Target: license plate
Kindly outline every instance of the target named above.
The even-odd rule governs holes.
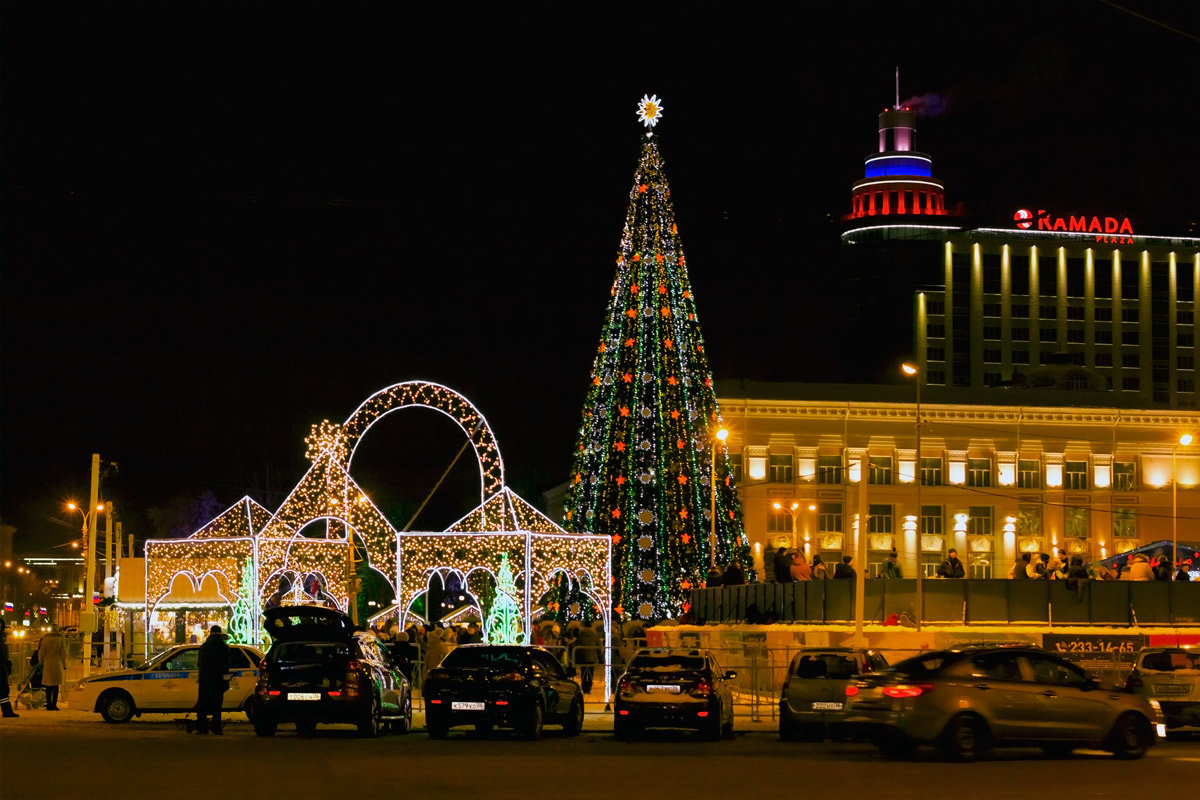
[[[451,709],[457,711],[481,711],[485,710],[485,703],[481,702],[455,701],[451,705]]]
[[[678,694],[681,690],[681,686],[677,685],[649,684],[646,687],[647,693],[665,693]]]
[[[286,698],[290,701],[319,701],[321,698],[321,694],[312,692],[289,692]]]
[[[1191,686],[1187,685],[1175,684],[1161,684],[1153,686],[1155,694],[1164,695],[1189,694]]]
[[[811,708],[814,710],[828,710],[839,711],[843,709],[843,702],[830,702],[816,701],[811,704]]]

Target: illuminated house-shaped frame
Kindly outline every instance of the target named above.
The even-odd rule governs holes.
[[[401,621],[434,575],[459,574],[464,581],[483,572],[495,580],[505,559],[521,588],[522,634],[529,642],[533,600],[547,593],[558,575],[565,575],[594,605],[605,625],[606,653],[610,644],[611,541],[605,536],[568,533],[506,487],[500,451],[485,419],[466,398],[443,386],[418,380],[394,385],[371,396],[340,426],[322,421],[306,440],[312,466],[274,514],[246,497],[184,540],[151,540],[146,543],[145,606],[147,617],[171,604],[164,602],[183,575],[196,589],[215,578],[224,606],[261,609],[281,577],[289,576],[295,591],[276,602],[316,602],[300,588],[300,577],[317,575],[326,598],[342,609],[349,607],[353,533],[362,542],[371,565],[389,580],[395,592]],[[481,505],[443,532],[402,533],[395,530],[350,475],[350,466],[357,444],[374,423],[390,412],[411,407],[433,408],[454,420],[469,438],[480,466]],[[250,613],[244,621],[248,641],[262,641],[258,613]],[[300,535],[323,523],[324,537]]]

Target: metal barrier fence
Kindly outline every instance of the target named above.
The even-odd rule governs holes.
[[[1079,581],[1075,586],[1066,581],[983,579],[936,579],[923,581],[920,619],[932,623],[968,624],[1029,622],[1050,625],[1175,625],[1200,623],[1200,582]],[[691,590],[691,613],[696,624],[750,622],[842,622],[855,620],[855,580],[816,580],[796,583],[762,583]],[[918,618],[915,579],[868,579],[865,584],[864,619],[868,622],[883,622],[891,616]]]

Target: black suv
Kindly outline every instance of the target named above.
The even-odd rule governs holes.
[[[351,723],[357,726],[361,735],[377,736],[386,723],[395,732],[407,732],[412,727],[412,700],[409,682],[371,632],[357,629],[349,617],[339,611],[317,606],[284,606],[265,611],[266,629],[274,641],[262,662],[255,695],[254,727],[258,736],[273,736],[279,723],[292,722],[300,733],[311,733],[317,724]]]
[[[445,656],[438,667],[428,672],[423,688],[428,733],[433,738],[445,738],[452,726],[471,724],[481,733],[488,733],[495,727],[514,727],[528,739],[541,738],[543,723],[561,724],[568,735],[578,735],[582,729],[584,709],[582,688],[572,678],[574,670],[564,668],[554,655],[538,646],[470,644],[456,647]]]

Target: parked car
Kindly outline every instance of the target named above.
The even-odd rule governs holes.
[[[846,712],[846,724],[872,738],[885,753],[895,756],[909,755],[921,744],[937,745],[951,759],[966,761],[975,759],[991,746],[1038,746],[1052,754],[1064,755],[1078,747],[1109,750],[1120,758],[1141,758],[1162,732],[1163,719],[1157,704],[1124,689],[1105,689],[1083,669],[1048,652],[1029,647],[990,646],[934,651],[901,661],[884,672],[866,675],[855,684]]]
[[[582,729],[584,714],[584,696],[580,685],[573,679],[574,669],[564,667],[551,652],[538,646],[481,644],[455,646],[427,676],[423,688],[428,734],[435,739],[446,738],[451,727],[472,724],[480,733],[490,733],[495,727],[513,728],[529,739],[540,739],[546,723],[561,725],[567,735],[578,735]]]
[[[1167,735],[1172,735],[1184,728],[1200,728],[1200,649],[1184,647],[1153,647],[1142,649],[1137,655],[1133,669],[1127,679],[1126,687],[1140,695],[1158,702],[1164,715]]]
[[[197,675],[199,643],[172,647],[133,669],[124,669],[90,676],[75,683],[68,692],[67,703],[70,708],[98,712],[107,723],[122,723],[145,713],[184,713],[194,710],[198,697]],[[244,711],[252,715],[252,703],[262,652],[253,647],[238,644],[230,646],[230,689],[224,693],[223,711]]]
[[[834,739],[844,736],[843,720],[847,691],[863,673],[886,669],[887,661],[879,652],[863,648],[833,647],[825,648],[809,647],[797,651],[790,661],[781,691],[779,714],[779,734],[782,739],[810,738],[823,739],[827,731]]]
[[[377,736],[385,725],[402,734],[412,727],[412,696],[409,682],[381,646],[373,632],[358,629],[347,615],[335,610],[316,606],[283,606],[265,611],[266,629],[273,641],[262,663],[254,701],[254,727],[258,736],[273,736],[280,723],[293,723],[300,733],[311,733],[318,724],[355,724],[362,735]]]
[[[736,672],[723,670],[709,651],[693,649],[641,649],[633,655],[618,682],[614,706],[614,733],[617,739],[630,739],[648,728],[683,728],[694,729],[712,740],[733,734],[733,696],[730,681],[736,677]]]

